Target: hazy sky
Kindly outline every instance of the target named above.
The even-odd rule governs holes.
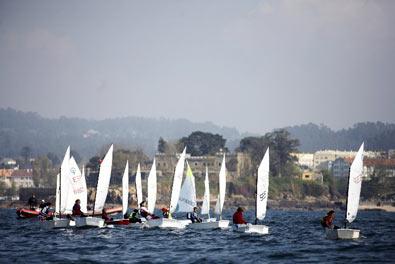
[[[69,116],[101,119],[109,117],[136,116],[175,118],[185,118],[195,121],[211,121],[220,125],[233,126],[242,131],[263,132],[278,127],[309,122],[324,123],[333,128],[347,127],[358,121],[377,120],[395,122],[395,0],[362,1],[324,0],[223,1],[52,1],[0,1],[0,107],[12,107],[20,110],[37,112],[48,117]]]

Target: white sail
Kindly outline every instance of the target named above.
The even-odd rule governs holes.
[[[348,223],[351,223],[356,217],[358,210],[360,195],[362,181],[363,165],[363,159],[364,143],[362,143],[356,156],[355,157],[350,169],[348,188],[347,206],[346,217]]]
[[[96,192],[95,205],[94,204],[95,211],[101,211],[104,207],[105,202],[107,197],[108,191],[111,175],[112,164],[113,152],[113,145],[111,145],[111,146],[103,160],[100,166],[100,170],[98,180],[97,188]]]
[[[182,180],[183,176],[185,159],[186,152],[186,148],[185,147],[180,157],[176,166],[174,177],[173,181],[171,198],[170,205],[170,213],[173,213],[176,209],[179,198]]]
[[[193,212],[193,208],[196,207],[196,200],[195,179],[192,172],[192,171],[187,161],[187,171],[185,179],[180,192],[178,203],[178,212]]]
[[[140,164],[139,162],[137,169],[135,180],[136,191],[137,201],[137,207],[140,208],[140,203],[141,203],[143,198],[142,193],[141,173],[140,168]],[[154,185],[156,186],[156,184]],[[156,187],[154,188],[156,189]],[[156,194],[156,191],[155,192]]]
[[[72,208],[75,202],[78,198],[81,202],[81,210],[85,209],[85,213],[86,211],[86,203],[83,208],[82,200],[86,200],[87,194],[86,184],[85,179],[82,175],[81,171],[79,169],[74,157],[71,157],[69,161],[69,165],[70,173],[69,182],[71,186],[69,196],[68,194],[67,206],[67,210],[72,210]]]
[[[56,192],[55,209],[55,213],[58,213],[60,209],[60,175],[58,172],[57,176],[56,187]]]
[[[206,166],[206,172],[205,179],[204,183],[205,189],[204,195],[203,202],[201,210],[201,214],[209,214],[210,212],[210,195],[209,182],[208,173],[208,169]]]
[[[129,185],[129,165],[127,160],[126,164],[122,180],[122,208],[123,216],[127,211],[128,207],[128,203]]]
[[[67,202],[69,198],[68,196],[69,192],[70,187],[71,189],[69,177],[70,171],[69,167],[70,153],[70,146],[69,146],[66,151],[64,158],[61,165],[60,180],[60,212],[63,213],[69,213],[72,211],[67,211]]]
[[[148,178],[147,183],[148,187],[147,188],[148,199],[147,204],[147,208],[150,213],[154,213],[156,201],[157,191],[157,184],[156,167],[156,163],[154,158],[153,162]]]
[[[83,165],[82,172],[82,185],[84,186],[84,190],[85,190],[80,196],[80,202],[81,211],[85,213],[87,213],[87,201],[88,191],[86,181],[85,172],[85,168]]]
[[[257,183],[256,204],[256,219],[261,220],[265,219],[266,212],[268,195],[269,177],[269,149],[268,147],[264,156],[258,169]]]
[[[222,213],[225,197],[226,187],[226,174],[225,157],[225,153],[223,157],[223,158],[219,175],[219,193],[217,201],[216,209],[216,213],[217,215],[221,215]]]

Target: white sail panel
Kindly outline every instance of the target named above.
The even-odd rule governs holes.
[[[225,153],[223,157],[223,158],[219,175],[219,193],[218,198],[220,199],[217,199],[216,212],[217,215],[221,215],[222,213],[225,198],[226,188],[226,174],[225,157]]]
[[[60,180],[60,212],[63,213],[70,213],[70,211],[67,212],[67,203],[69,191],[70,187],[71,189],[69,177],[70,171],[69,167],[70,153],[70,146],[68,146],[63,160],[61,165]]]
[[[196,200],[195,179],[192,172],[192,171],[187,161],[187,171],[185,179],[181,189],[179,198],[178,203],[178,212],[193,212],[193,208],[196,207]]]
[[[347,209],[346,216],[347,221],[350,223],[356,218],[358,210],[359,204],[360,194],[362,181],[363,169],[363,161],[364,143],[362,143],[356,156],[355,157],[350,169],[349,181],[348,188]]]
[[[209,214],[210,212],[210,191],[209,186],[208,169],[206,165],[206,170],[205,179],[204,183],[205,189],[204,195],[203,202],[201,210],[201,214]]]
[[[107,197],[108,191],[111,175],[112,164],[113,154],[113,145],[111,145],[111,146],[104,158],[100,166],[97,188],[96,192],[95,205],[94,204],[95,211],[101,211],[104,207],[105,202]]]
[[[82,177],[82,174],[74,158],[75,157],[71,157],[69,161],[69,165],[70,173],[69,182],[71,186],[69,195],[68,196],[67,206],[67,210],[72,210],[72,208],[75,202],[75,200],[79,199],[82,205],[82,200],[85,199],[86,201],[87,192],[85,178]]]
[[[268,147],[265,154],[258,169],[257,183],[256,204],[256,217],[258,220],[262,220],[265,218],[267,205],[268,196],[269,178],[269,149]]]
[[[150,213],[154,213],[156,203],[157,189],[157,184],[156,167],[156,163],[154,158],[153,162],[148,178],[147,182],[148,186],[147,189],[148,199],[147,204],[147,208]]]
[[[185,147],[177,163],[176,167],[173,181],[171,198],[170,205],[170,213],[173,213],[176,209],[179,198],[182,180],[183,176],[185,159],[186,152],[186,148]]]
[[[140,203],[141,203],[143,198],[142,193],[141,173],[140,167],[140,163],[139,162],[137,169],[135,180],[136,193],[137,199],[137,207],[140,208]],[[156,194],[156,191],[155,192]]]
[[[122,208],[123,216],[127,211],[128,207],[128,203],[129,185],[129,165],[127,160],[126,164],[122,180]]]
[[[81,193],[80,198],[80,202],[81,211],[85,213],[87,213],[87,201],[88,191],[86,181],[85,172],[85,168],[83,165],[82,172],[82,184],[84,188],[84,192]]]
[[[60,209],[60,175],[58,172],[57,176],[56,187],[56,192],[55,209],[55,213],[58,213]]]

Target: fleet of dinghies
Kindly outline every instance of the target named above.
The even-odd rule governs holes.
[[[87,211],[87,187],[84,166],[81,172],[74,158],[70,154],[70,147],[67,148],[57,179],[55,209],[54,218],[42,222],[49,228],[86,227],[104,227],[108,225],[129,225],[129,220],[124,217],[106,222],[100,217],[105,205],[110,182],[113,156],[113,145],[111,145],[100,166],[95,198],[92,212]],[[189,219],[177,219],[173,217],[176,213],[192,213],[197,206],[195,180],[192,170],[186,158],[186,149],[185,147],[178,160],[174,174],[171,192],[168,217],[152,217],[142,218],[142,223],[133,223],[132,225],[147,228],[159,228],[182,229],[187,227],[193,229],[228,229],[230,220],[222,219],[222,214],[226,193],[226,162],[224,153],[221,165],[218,182],[218,194],[215,209],[216,218],[212,218],[210,212],[210,191],[209,176],[207,166],[204,181],[204,196],[200,215],[206,215],[207,217],[198,222],[193,222]],[[363,142],[350,168],[348,186],[347,205],[344,228],[326,228],[325,232],[327,239],[354,239],[359,238],[360,230],[347,228],[347,223],[349,224],[355,220],[358,210],[362,179],[364,143]],[[261,223],[266,216],[269,185],[269,174],[270,168],[269,149],[268,147],[257,170],[255,204],[255,224],[232,224],[232,231],[246,233],[253,233],[264,235],[269,233],[269,227]],[[157,196],[157,186],[156,163],[154,158],[147,182],[147,209],[150,215],[154,214]],[[122,215],[127,216],[129,196],[129,164],[127,160],[122,179]],[[139,210],[143,199],[140,163],[138,165],[135,180],[137,206]],[[78,198],[80,202],[80,207],[85,217],[70,217],[74,203]],[[113,209],[108,212],[121,212],[117,209]],[[186,174],[184,179],[184,173],[186,163]]]

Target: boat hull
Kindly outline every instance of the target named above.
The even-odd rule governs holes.
[[[325,231],[327,240],[328,239],[334,240],[339,239],[358,239],[360,236],[360,230],[354,229],[343,228],[337,229],[332,229],[326,228]]]
[[[129,219],[116,219],[118,220],[114,220],[106,222],[106,224],[117,225],[128,225],[130,224]]]
[[[75,218],[75,226],[78,228],[82,228],[99,227],[99,228],[104,227],[104,225],[105,223],[103,219],[94,217],[77,217],[79,218]]]
[[[269,227],[264,225],[243,224],[235,224],[234,226],[233,224],[233,229],[235,232],[246,233],[252,233],[264,235],[269,233]]]
[[[75,221],[69,219],[63,218],[55,218],[52,220],[48,220],[43,222],[43,223],[46,227],[51,229],[58,228],[66,228],[75,226]]]
[[[39,211],[29,209],[25,208],[18,208],[16,211],[17,216],[21,219],[30,218],[38,217],[39,215]]]
[[[158,219],[151,219],[146,221],[145,223],[148,228],[160,228],[179,229],[184,229],[188,224],[186,220],[169,219],[165,218],[162,218]],[[188,219],[189,223],[191,222]]]
[[[215,220],[210,220],[209,218],[209,221],[204,221],[200,223],[192,223],[188,225],[188,229],[189,228],[197,230],[203,230],[222,229],[227,229],[229,226],[229,220],[220,220],[218,221],[214,219]]]

